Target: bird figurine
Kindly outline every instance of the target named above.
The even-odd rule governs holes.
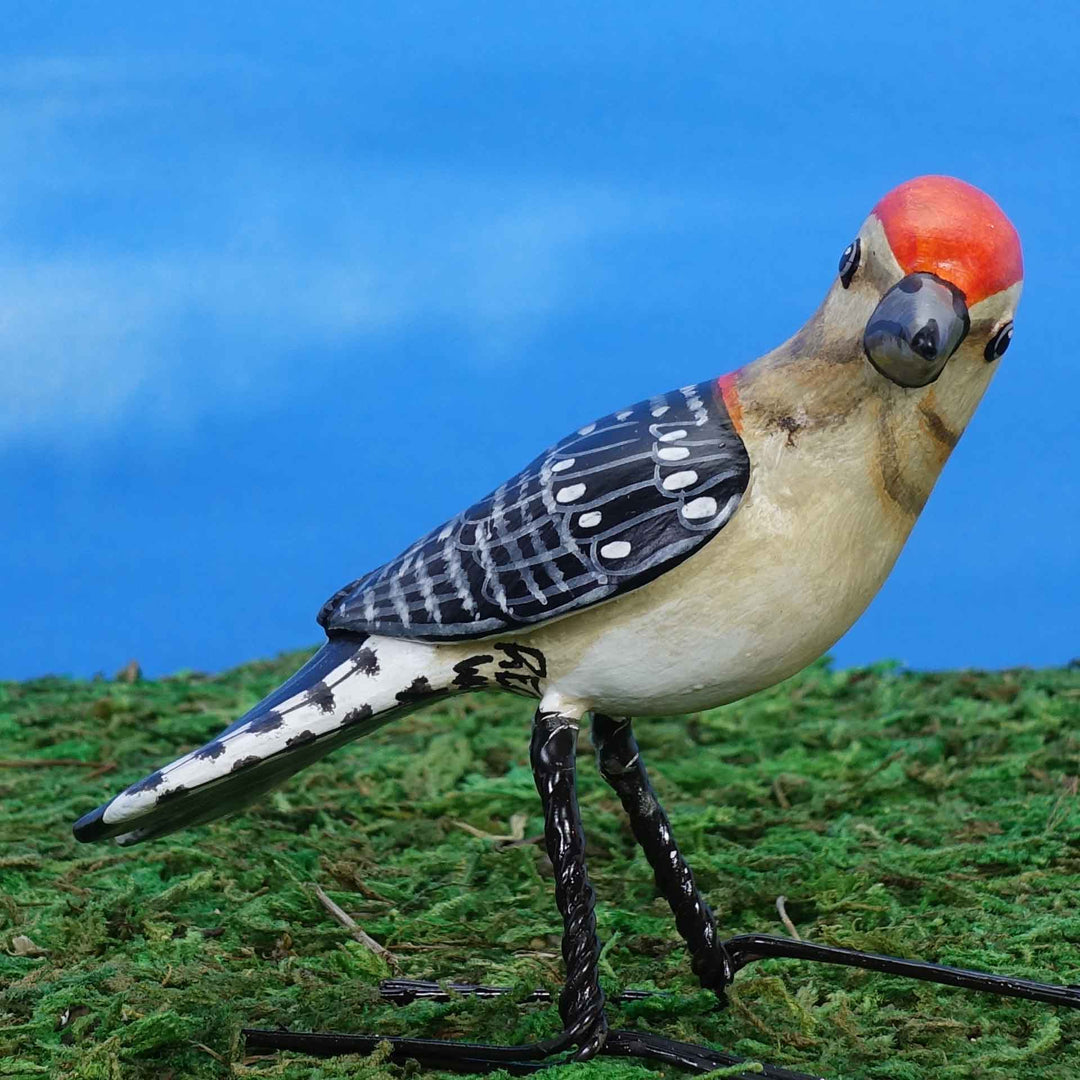
[[[598,975],[599,945],[575,788],[575,751],[580,723],[589,715],[600,772],[618,794],[673,913],[701,984],[721,995],[741,966],[766,956],[785,956],[861,967],[1080,1008],[1080,991],[762,935],[722,939],[653,791],[633,735],[630,717],[691,712],[730,703],[785,679],[821,655],[853,624],[880,588],[1010,343],[1024,271],[1015,227],[990,197],[961,180],[931,174],[903,183],[880,199],[840,258],[838,272],[817,312],[788,342],[728,375],[665,392],[586,424],[545,451],[496,490],[329,598],[317,616],[328,640],[294,676],[209,742],[140,780],[75,823],[76,838],[133,844],[214,819],[243,805],[326,753],[428,703],[466,691],[501,690],[537,700],[530,758],[541,800],[564,932],[565,985],[559,1000],[564,1032],[547,1042],[509,1048],[398,1038],[394,1052],[452,1068],[532,1067],[559,1051],[585,1060],[603,1051],[710,1069],[738,1059],[639,1033],[609,1030]],[[339,1035],[263,1033],[259,1045],[290,1045],[322,1054],[361,1047]],[[775,1067],[767,1076],[797,1076]]]

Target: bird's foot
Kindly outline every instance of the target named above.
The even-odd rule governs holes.
[[[371,1054],[380,1043],[390,1043],[390,1057],[394,1060],[416,1060],[429,1067],[472,1073],[486,1072],[501,1069],[520,1074],[568,1061],[586,1061],[604,1051],[609,1032],[602,993],[592,997],[583,994],[578,1000],[581,1008],[574,1009],[574,1000],[559,1002],[564,1019],[564,1030],[554,1037],[540,1042],[515,1046],[401,1037],[245,1029],[243,1033],[248,1048],[292,1050],[315,1056],[334,1056],[351,1053]],[[449,1001],[451,995],[436,983],[409,980],[388,980],[379,985],[382,996],[398,1005],[421,999]],[[509,988],[451,984],[450,991],[471,996],[493,997],[509,993]],[[539,992],[529,1000],[551,1000],[550,994]]]
[[[703,989],[713,992],[721,1008],[726,1008],[728,1004],[726,991],[731,984],[739,967],[732,956],[728,951],[724,942],[715,941],[708,951],[699,951],[693,954],[692,969]]]
[[[728,939],[720,945],[731,962],[731,975],[754,961],[770,958],[800,959],[812,962],[854,967],[1003,996],[1015,997],[1080,1009],[1080,985],[1063,986],[945,966],[929,962],[909,960],[812,943],[775,935],[751,934]]]
[[[519,1076],[570,1060],[583,1060],[595,1056],[617,1056],[665,1064],[700,1073],[743,1064],[744,1059],[702,1045],[679,1042],[649,1033],[608,1028],[602,1012],[587,1031],[575,1024],[550,1041],[517,1047],[401,1037],[253,1030],[243,1032],[249,1050],[288,1050],[318,1056],[333,1056],[351,1053],[372,1053],[380,1043],[389,1043],[391,1060],[415,1060],[429,1067],[469,1073],[482,1073],[502,1069]],[[488,998],[510,994],[510,988],[458,983],[440,984],[435,982],[395,978],[379,984],[382,998],[399,1005],[419,1000],[445,1002],[458,995]],[[740,1080],[822,1080],[816,1077],[775,1066],[746,1063],[751,1066]],[[616,1003],[640,1001],[651,996],[667,997],[663,991],[629,990],[611,996]],[[554,996],[547,990],[535,990],[523,1000],[530,1002],[550,1002]],[[560,1053],[576,1045],[578,1049],[568,1058]]]
[[[679,1042],[648,1033],[606,1028],[606,1023],[592,1032],[592,1041],[571,1038],[569,1031],[547,1042],[514,1047],[488,1044],[402,1037],[246,1029],[242,1032],[249,1050],[287,1050],[320,1057],[373,1053],[380,1044],[389,1043],[391,1061],[414,1060],[429,1068],[477,1074],[501,1070],[520,1076],[571,1060],[585,1060],[585,1056],[617,1056],[669,1065],[696,1072],[709,1072],[742,1064],[746,1060],[702,1045]],[[447,1000],[449,995],[436,984],[394,980],[381,986],[384,996],[399,1003],[422,997],[428,1000]],[[746,1062],[748,1070],[737,1075],[737,1080],[819,1080],[823,1078],[776,1067]],[[508,988],[457,985],[452,990],[491,997],[509,992]],[[627,1000],[637,1000],[650,994],[646,991],[629,991]],[[567,1059],[559,1054],[576,1042],[579,1049]],[[551,1000],[542,991],[528,1000]]]

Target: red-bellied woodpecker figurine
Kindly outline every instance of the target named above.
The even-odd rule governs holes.
[[[848,629],[879,589],[1009,344],[1024,271],[1018,235],[988,195],[956,179],[928,175],[902,184],[877,204],[841,257],[838,275],[817,312],[791,340],[728,376],[664,393],[591,422],[550,448],[488,496],[333,596],[318,614],[329,640],[295,676],[210,742],[138,782],[75,824],[77,838],[135,844],[232,811],[332,750],[428,702],[463,691],[497,688],[538,699],[530,751],[564,925],[563,1034],[544,1043],[514,1048],[398,1038],[394,1052],[446,1067],[531,1070],[561,1050],[583,1060],[603,1051],[708,1069],[737,1060],[704,1048],[607,1028],[598,974],[599,946],[575,789],[575,746],[580,722],[590,713],[600,770],[618,794],[679,925],[701,983],[721,994],[739,968],[761,957],[792,957],[868,968],[973,989],[1080,1007],[1080,991],[760,935],[721,939],[652,790],[632,733],[630,717],[700,710],[731,702],[781,681],[820,655]],[[328,1053],[374,1047],[375,1037],[251,1032],[248,1041]],[[796,1076],[771,1067],[765,1076]]]

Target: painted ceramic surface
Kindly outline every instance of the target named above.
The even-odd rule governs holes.
[[[205,746],[153,774],[81,820],[75,831],[83,840],[115,835],[128,844],[216,817],[243,804],[325,753],[436,697],[485,687],[540,698],[544,710],[576,718],[591,710],[620,717],[700,709],[734,700],[791,675],[826,650],[859,617],[890,571],[945,462],[986,389],[1010,338],[1023,275],[1019,242],[1008,219],[985,194],[952,178],[923,176],[881,199],[841,257],[838,275],[819,309],[794,337],[757,361],[707,384],[689,386],[618,411],[573,433],[483,500],[388,563],[338,592],[319,614],[331,640],[290,682]]]

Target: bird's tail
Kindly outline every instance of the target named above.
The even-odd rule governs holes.
[[[77,840],[87,842],[114,837],[123,846],[158,837],[186,826],[208,822],[243,806],[343,743],[370,733],[393,718],[452,692],[454,674],[432,645],[352,633],[331,639],[288,681],[208,743],[147,776],[79,820],[73,827]]]

